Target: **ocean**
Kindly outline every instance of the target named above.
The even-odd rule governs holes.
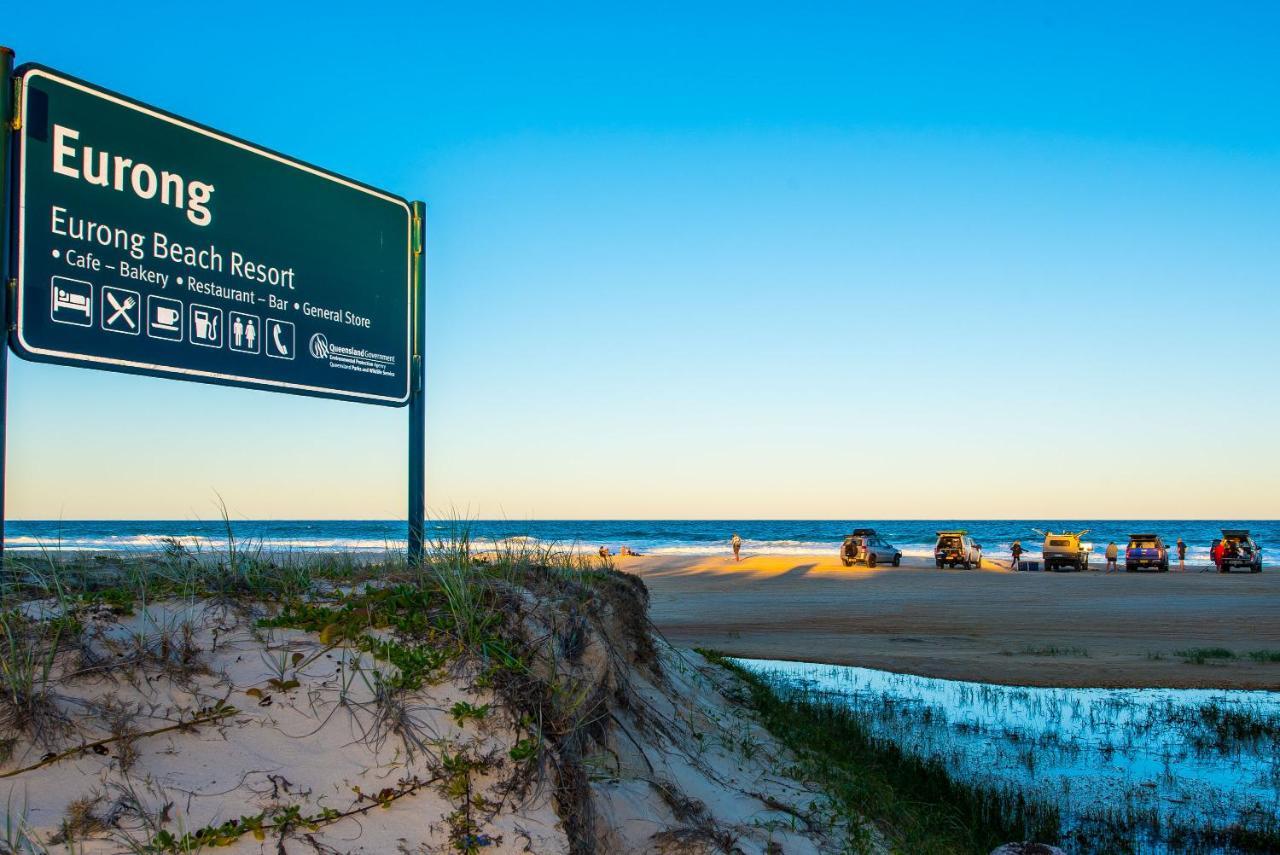
[[[603,544],[615,552],[623,545],[643,553],[675,555],[727,555],[729,538],[736,532],[744,539],[743,553],[826,555],[836,552],[845,534],[854,527],[873,527],[907,556],[930,557],[937,529],[966,529],[981,543],[988,558],[1009,560],[1012,541],[1020,539],[1029,559],[1038,557],[1041,539],[1033,530],[1090,530],[1085,540],[1093,543],[1097,558],[1111,539],[1123,548],[1131,532],[1155,532],[1171,544],[1180,536],[1188,543],[1188,559],[1195,563],[1207,563],[1210,545],[1223,528],[1248,528],[1262,548],[1266,564],[1280,563],[1280,520],[869,520],[631,520],[429,521],[427,537],[446,540],[459,525],[466,525],[472,540],[482,547],[496,540],[524,538],[564,547],[592,550]],[[159,548],[166,537],[205,549],[220,550],[227,545],[227,528],[221,520],[32,521],[9,520],[5,530],[5,547],[13,551],[144,550]],[[232,520],[230,529],[235,540],[273,551],[333,551],[378,552],[405,548],[406,528],[403,520]]]

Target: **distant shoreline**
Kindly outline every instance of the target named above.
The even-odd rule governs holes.
[[[910,558],[929,558],[937,529],[967,529],[981,545],[987,558],[1008,562],[1012,542],[1019,539],[1028,559],[1037,559],[1041,538],[1032,529],[1073,530],[1087,529],[1097,557],[1111,539],[1123,546],[1134,531],[1153,530],[1171,544],[1180,536],[1188,545],[1188,559],[1197,565],[1208,563],[1209,546],[1225,526],[1251,529],[1268,565],[1280,565],[1280,522],[1260,520],[856,520],[428,520],[428,541],[465,538],[478,547],[521,542],[591,554],[603,545],[615,554],[624,546],[645,554],[710,558],[727,554],[729,538],[737,532],[744,540],[744,553],[820,557],[834,556],[844,536],[855,526],[871,525]],[[177,537],[187,546],[210,550],[225,548],[228,524],[217,518],[209,520],[53,521],[10,520],[6,527],[6,548],[15,551],[122,551],[163,548],[163,537]],[[381,554],[405,549],[406,525],[403,520],[251,520],[232,518],[229,526],[237,543],[278,552],[361,552]]]

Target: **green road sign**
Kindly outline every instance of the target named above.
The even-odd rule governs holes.
[[[409,402],[412,318],[413,218],[409,204],[401,198],[248,143],[40,66],[25,66],[16,73],[21,83],[16,171],[17,297],[11,344],[24,357],[34,360],[398,406]]]

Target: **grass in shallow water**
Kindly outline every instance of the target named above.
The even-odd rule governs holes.
[[[1029,802],[1016,793],[963,783],[952,777],[941,764],[908,755],[890,741],[875,738],[860,720],[857,713],[835,700],[800,690],[787,689],[741,667],[714,651],[699,651],[711,661],[741,677],[747,697],[743,699],[768,729],[795,752],[800,763],[796,775],[813,781],[854,816],[865,816],[887,836],[897,852],[923,853],[987,853],[1005,842],[1030,840],[1055,841],[1060,835],[1059,815],[1054,806]]]

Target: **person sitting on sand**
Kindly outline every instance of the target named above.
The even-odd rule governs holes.
[[[731,544],[735,562],[739,562],[740,560],[741,539],[737,533],[734,533],[731,540]]]
[[[1106,564],[1106,572],[1118,572],[1118,545],[1112,540],[1107,547],[1105,552]]]
[[[602,545],[599,547],[598,554],[602,559],[606,559],[610,557],[610,552],[606,546]]]
[[[1017,570],[1019,567],[1020,557],[1023,553],[1023,549],[1020,543],[1020,540],[1015,540],[1012,545],[1011,549],[1012,559],[1010,570]]]

